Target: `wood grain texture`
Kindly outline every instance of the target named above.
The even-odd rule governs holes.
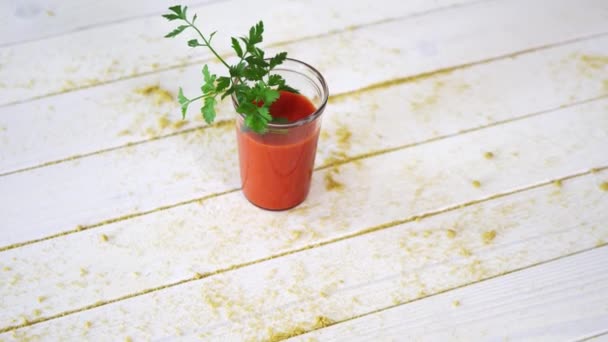
[[[190,49],[184,43],[195,36],[186,34],[180,39],[166,39],[162,37],[176,27],[159,15],[103,26],[82,32],[78,32],[20,45],[0,48],[0,58],[3,62],[0,71],[0,104],[12,103],[89,86],[190,63],[198,63],[212,56],[205,49]],[[219,44],[217,49],[222,55],[230,52],[229,37],[242,35],[260,19],[266,22],[265,44],[290,41],[324,34],[331,31],[419,13],[456,4],[468,2],[472,0],[444,0],[434,1],[416,0],[405,3],[397,0],[384,1],[382,6],[378,6],[372,1],[352,1],[342,0],[329,2],[318,0],[305,2],[270,0],[260,0],[255,2],[245,1],[223,1],[190,8],[190,13],[199,12],[199,21],[204,32],[219,31],[213,40]]]
[[[108,0],[101,2],[90,1],[40,0],[31,0],[27,1],[6,1],[0,2],[0,11],[3,15],[2,19],[3,27],[0,31],[0,47],[8,45],[18,44],[73,32],[127,20],[161,14],[174,3],[169,1],[157,1],[135,0],[128,1],[114,0]],[[180,4],[191,6],[211,2],[215,2],[223,0],[181,0]]]
[[[331,104],[326,115],[324,126],[326,133],[322,138],[317,159],[320,165],[349,156],[355,156],[378,150],[410,144],[480,126],[607,94],[602,73],[584,63],[581,57],[605,54],[606,37],[566,46],[532,53],[485,67],[479,66],[451,74],[445,73],[415,82],[411,80],[386,91],[379,89],[361,96],[353,94],[347,100]],[[0,214],[10,218],[4,225],[21,228],[0,230],[2,246],[55,234],[73,229],[80,225],[93,225],[106,220],[198,198],[211,194],[237,188],[239,184],[236,163],[234,133],[229,124],[218,128],[191,132],[39,169],[0,178],[0,191],[19,194],[13,198],[2,198]],[[105,116],[85,115],[85,119],[72,125],[68,116],[63,116],[64,126],[54,121],[41,121],[38,131],[44,130],[47,134],[32,134],[39,143],[28,144],[29,139],[21,138],[28,124],[17,117],[10,127],[12,147],[31,146],[30,150],[37,154],[45,150],[35,147],[47,142],[56,131],[72,132],[75,136],[72,141],[67,133],[50,145],[72,146],[89,136],[98,148],[106,135],[83,132],[81,128],[88,119],[99,133],[125,128],[124,122],[111,130],[112,121]],[[149,127],[157,117],[138,113],[135,118],[121,115],[118,106],[111,111],[117,120],[149,120],[141,127]],[[404,112],[409,113],[409,125],[393,125],[393,120],[401,120]],[[221,111],[220,120],[232,117],[232,111],[226,104]],[[78,117],[67,104],[58,110]],[[538,77],[530,80],[528,68],[538,70]],[[447,56],[441,63],[460,62]],[[346,90],[346,78],[336,84]],[[347,76],[350,69],[346,66],[340,75]],[[139,166],[137,173],[132,170],[133,164]],[[382,71],[386,80],[391,73]],[[346,133],[350,133],[348,141],[343,141]],[[375,124],[369,127],[370,116]],[[5,159],[12,160],[14,152]],[[431,70],[439,64],[427,66]],[[331,80],[340,80],[337,74]],[[572,78],[574,82],[562,82]]]
[[[606,293],[608,282],[608,247],[604,247],[479,283],[357,319],[295,338],[293,341],[369,341],[373,340],[392,341],[436,341],[443,340],[474,341],[522,340],[531,341],[577,341],[604,331],[608,324],[608,297]]]
[[[607,177],[608,172],[604,171],[563,181],[561,189],[552,184],[458,209],[329,244],[155,292],[62,317],[11,332],[15,338],[45,338],[102,340],[106,338],[161,339],[183,335],[188,339],[216,340],[284,337],[321,327],[332,321],[337,322],[523,268],[601,245],[608,239],[608,231],[605,226],[608,195],[598,188],[598,181]],[[97,279],[96,267],[120,268],[123,264],[100,258],[87,275]],[[248,228],[232,238],[249,240],[260,236]],[[157,263],[141,273],[155,273],[165,263],[156,258]],[[597,268],[606,266],[602,259],[584,259]],[[117,235],[114,248],[126,248],[124,237]],[[57,304],[44,301],[39,307],[42,311],[51,309]],[[116,280],[130,282],[127,278],[110,278],[110,283],[120,286]],[[558,268],[557,273],[545,277],[568,277]],[[221,235],[227,239],[229,226],[223,225]],[[284,235],[271,228],[266,234],[271,236]],[[377,208],[369,207],[366,215],[378,213]],[[488,230],[496,232],[493,239],[486,238]],[[235,250],[224,247],[221,255]],[[584,300],[599,299],[597,294]],[[453,187],[440,186],[444,189],[460,190]],[[126,262],[133,260],[134,250]],[[448,234],[448,229],[454,230],[454,235]],[[163,244],[171,241],[164,237]],[[259,244],[249,248],[262,248]]]
[[[462,8],[430,14],[422,17],[381,24],[287,45],[280,48],[320,69],[326,76],[333,95],[348,92],[375,84],[495,57],[562,41],[562,35],[568,38],[584,36],[593,24],[586,20],[579,22],[576,27],[557,26],[559,31],[533,27],[530,22],[542,21],[547,15],[541,10],[533,21],[530,16],[523,17],[516,11],[505,11],[506,3],[503,7],[484,3],[484,8]],[[0,108],[0,174],[87,154],[178,132],[202,125],[198,106],[193,106],[189,116],[190,122],[182,122],[174,98],[176,90],[182,84],[187,94],[194,94],[199,86],[200,65],[178,70],[172,70],[21,104]],[[530,68],[544,70],[545,76],[563,84],[564,91],[581,88],[581,92],[592,86],[605,94],[603,70],[608,70],[608,65],[595,70],[581,61],[582,53],[592,56],[606,55],[606,41],[601,39],[590,43],[579,42],[570,50],[571,56],[554,57],[545,64],[539,59]],[[541,94],[542,99],[575,100],[582,99],[574,92],[566,94]],[[234,111],[227,104],[217,119],[231,119]],[[510,39],[504,34],[522,29],[521,39]],[[469,17],[497,19],[484,21],[470,21]],[[441,25],[445,22],[455,22],[454,26]],[[548,90],[562,91],[557,85]],[[426,104],[418,100],[418,109]],[[467,53],[463,54],[463,46],[468,46]],[[146,89],[151,90],[146,95],[141,92]],[[217,65],[212,63],[212,69],[218,70]],[[545,91],[540,86],[534,91]],[[372,56],[367,51],[377,51]],[[472,35],[476,31],[484,35]]]
[[[608,164],[608,155],[600,151],[608,142],[608,118],[606,111],[608,100],[602,100],[541,115],[361,160],[319,172],[314,178],[311,193],[305,204],[296,210],[278,213],[262,211],[250,205],[239,192],[195,203],[4,252],[0,255],[16,280],[16,285],[0,289],[4,301],[0,315],[3,326],[18,325],[22,315],[34,321],[30,313],[40,307],[36,297],[47,297],[43,317],[82,308],[100,301],[107,301],[196,277],[196,273],[205,274],[300,249],[326,241],[348,237],[374,227],[395,224],[502,193],[506,193]],[[597,210],[603,211],[606,206],[599,186],[602,178],[598,176],[590,186],[600,195],[599,199],[590,195]],[[341,184],[342,189],[331,191],[323,184],[329,178]],[[496,157],[489,160],[484,157],[484,151],[492,151]],[[472,185],[474,179],[481,182],[479,189]],[[593,214],[591,209],[583,214]]]

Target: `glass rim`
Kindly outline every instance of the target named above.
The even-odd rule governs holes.
[[[305,62],[291,58],[287,58],[284,60],[302,65],[313,73],[321,85],[323,96],[322,101],[318,108],[311,114],[300,120],[290,123],[268,123],[268,128],[281,129],[291,128],[301,126],[314,121],[323,113],[329,98],[329,90],[324,77],[316,68]],[[231,93],[231,98],[234,106],[237,107],[238,103],[235,93]],[[281,70],[281,64],[274,70]],[[242,114],[237,112],[243,119],[246,117]],[[282,70],[290,70],[284,68]],[[266,58],[268,61],[270,58]]]

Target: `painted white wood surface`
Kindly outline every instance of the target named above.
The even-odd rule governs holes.
[[[410,76],[444,68],[478,61],[515,52],[587,36],[598,23],[583,18],[569,26],[558,25],[560,19],[539,28],[534,23],[546,21],[546,13],[540,9],[525,16],[511,9],[509,1],[502,1],[437,12],[418,18],[405,19],[282,46],[291,56],[299,58],[319,68],[327,78],[334,95],[392,79]],[[200,65],[177,70],[171,70],[48,98],[0,108],[0,141],[0,174],[101,150],[118,147],[201,125],[196,105],[190,113],[191,123],[182,127],[172,126],[182,118],[174,103],[169,100],[161,101],[156,93],[146,96],[138,94],[137,90],[157,84],[174,95],[180,85],[184,85],[187,93],[193,94],[198,88]],[[578,71],[586,65],[573,54],[583,52],[591,56],[604,55],[607,48],[605,39],[574,47],[585,47],[571,51],[573,55],[567,70],[561,70],[560,61],[554,58],[546,63],[555,65],[529,66],[535,69],[541,67],[552,75],[560,84],[565,79],[578,79],[584,75],[597,81],[592,85],[602,91],[602,71],[608,68],[588,69],[585,74]],[[576,94],[562,96],[550,96],[543,94],[541,99],[560,100],[560,104]],[[235,112],[227,105],[217,119],[232,118]],[[496,18],[496,20],[470,21],[469,17],[484,18]],[[175,50],[185,52],[190,50],[183,44]],[[563,87],[578,87],[574,81]],[[481,37],[470,32],[486,32]],[[454,26],[441,24],[454,21]],[[608,27],[603,27],[601,31],[608,33]],[[513,34],[519,38],[510,39]],[[369,51],[376,51],[371,57]]]
[[[0,104],[4,104],[62,92],[150,72],[187,63],[197,63],[210,57],[210,53],[201,49],[191,49],[184,45],[188,35],[173,40],[162,38],[176,26],[158,15],[119,23],[24,44],[0,48],[0,58],[3,62],[0,71],[1,88]],[[213,40],[217,43],[222,42],[217,49],[222,54],[230,52],[228,37],[242,35],[260,19],[266,22],[265,44],[292,41],[350,27],[419,13],[472,0],[441,0],[437,1],[417,0],[405,2],[398,0],[386,0],[378,7],[375,1],[361,1],[339,0],[334,1],[314,0],[306,2],[274,0],[259,0],[255,1],[223,1],[190,8],[190,13],[198,12],[201,29],[205,32],[219,31]],[[596,0],[583,0],[598,8],[597,15],[601,15],[603,4]],[[572,20],[577,21],[577,14],[573,13]],[[594,23],[592,18],[586,19]]]
[[[577,341],[604,331],[601,327],[608,327],[608,262],[608,247],[603,247],[462,288],[330,327],[292,339],[296,341],[307,341],[311,339],[321,341],[402,341],[406,340],[427,341],[447,341],[451,340],[466,341]]]
[[[4,252],[3,257],[10,261],[11,277],[17,277],[18,287],[8,286],[0,293],[6,300],[1,304],[0,325],[18,325],[21,317],[36,318],[28,315],[41,306],[35,299],[39,296],[47,297],[45,316],[52,316],[67,311],[192,278],[195,273],[205,274],[332,239],[341,238],[372,227],[417,216],[563,177],[599,166],[608,166],[608,157],[600,148],[608,145],[608,99],[573,107],[369,158],[318,173],[306,205],[310,210],[280,213],[263,212],[247,203],[240,192],[207,200],[202,205],[195,203],[48,241]],[[324,178],[329,176],[344,185],[343,191],[328,191],[323,184]],[[494,159],[486,160],[480,146],[496,154]],[[101,233],[112,239],[106,243],[100,239]],[[470,183],[478,179],[482,185],[479,189]],[[42,288],[46,292],[31,296]],[[593,186],[600,192],[599,182]],[[604,209],[608,203],[598,202]],[[83,248],[87,254],[78,254]]]
[[[17,44],[64,34],[78,30],[84,30],[112,23],[130,20],[164,13],[167,7],[174,5],[174,1],[120,0],[88,1],[42,0],[5,0],[0,3],[0,11],[3,25],[0,29],[0,47],[8,45]],[[190,6],[219,0],[182,0],[178,3]]]
[[[19,230],[9,229],[2,231],[3,246],[75,229],[79,225],[93,225],[105,220],[136,212],[142,212],[238,187],[238,179],[235,154],[225,150],[224,146],[234,146],[234,133],[230,126],[217,130],[196,131],[121,149],[36,170],[0,178],[0,191],[9,193],[20,192],[20,196],[0,199],[0,213],[11,218],[4,223],[8,226],[20,226]],[[371,94],[367,97],[353,97],[351,101],[331,105],[328,111],[325,126],[327,132],[339,132],[348,121],[352,136],[350,144],[339,144],[339,134],[331,134],[331,138],[321,146],[318,161],[322,163],[341,154],[356,155],[424,140],[438,135],[453,134],[459,131],[603,95],[607,93],[601,71],[608,67],[592,68],[580,58],[605,54],[606,38],[598,38],[572,45],[571,50],[566,46],[519,57],[512,62],[504,61],[496,67],[480,68],[478,73],[460,74],[443,82],[440,78],[413,85],[405,84],[392,93]],[[368,125],[369,112],[401,118],[403,108],[414,109],[416,126],[407,125],[406,132],[385,117],[370,129]],[[11,141],[23,141],[18,137],[25,129],[25,121],[14,125],[16,132]],[[449,122],[446,115],[437,108],[457,108]],[[528,81],[528,67],[539,71],[539,76],[533,81]],[[111,129],[112,120],[105,124],[98,122],[103,130]],[[220,115],[225,118],[232,116],[232,110],[228,108]],[[497,82],[483,73],[497,72]],[[82,131],[82,121],[68,131]],[[46,130],[47,136],[62,128],[55,123],[56,129]],[[131,165],[140,165],[140,172],[133,172]],[[577,81],[563,84],[562,79],[575,79]],[[480,48],[480,58],[489,56],[483,54],[484,49]],[[72,144],[83,139],[80,133]],[[102,177],[112,173],[115,178]],[[377,100],[383,95],[390,99]],[[507,70],[505,65],[512,65],[512,69]],[[18,149],[20,144],[9,145]],[[343,68],[342,76],[349,72]],[[173,161],[168,164],[165,157]],[[38,198],[33,204],[31,198]]]
[[[220,194],[238,188],[233,127],[229,124],[157,139],[161,135],[202,125],[194,119],[187,127],[151,131],[172,105],[134,94],[136,89],[153,84],[175,89],[184,73],[197,74],[200,65],[124,80],[120,79],[205,59],[184,53],[183,42],[162,55],[149,55],[150,49],[167,50],[171,44],[159,38],[165,30],[156,18],[139,18],[41,40],[0,47],[2,82],[39,72],[48,77],[43,83],[33,82],[8,102],[15,83],[0,90],[0,144],[0,194],[1,217],[0,247],[64,232],[72,234],[0,251],[0,331],[7,331],[0,340],[61,340],[183,337],[187,339],[276,338],[323,327],[318,316],[338,322],[560,257],[606,244],[607,195],[599,185],[608,180],[608,171],[590,172],[590,168],[608,166],[604,146],[608,146],[607,3],[600,1],[488,1],[440,9],[467,1],[386,3],[386,9],[371,2],[335,2],[330,10],[313,0],[309,6],[322,24],[297,32],[284,29],[308,18],[293,16],[304,3],[267,1],[284,12],[265,19],[278,23],[270,42],[298,57],[317,65],[327,76],[334,92],[345,93],[370,86],[374,88],[337,97],[328,109],[317,165],[346,160],[346,165],[317,171],[309,200],[297,210],[280,213],[263,212],[249,205],[239,192]],[[79,62],[85,73],[64,69],[76,66],[69,58],[91,53],[82,42],[130,27],[125,41],[107,54]],[[568,321],[579,338],[597,335],[604,324],[588,310],[554,318]],[[105,149],[110,151],[10,175],[6,172]],[[27,100],[52,93],[61,81],[65,92],[113,79],[117,82],[32,101]],[[225,13],[243,2],[231,1],[199,7]],[[101,70],[115,55],[128,56],[121,70]],[[574,305],[593,301],[602,283],[593,284]],[[40,69],[30,68],[43,59],[33,51],[50,51]],[[340,190],[325,188],[326,177],[342,184]],[[452,70],[409,79],[407,77],[461,65]],[[80,117],[73,108],[100,108]],[[360,50],[360,44],[385,53],[371,55]],[[114,218],[149,211],[146,215],[110,222]],[[16,74],[15,56],[28,58]],[[484,242],[483,234],[494,229],[496,238]],[[244,21],[230,24],[229,30],[251,25]],[[197,80],[189,75],[184,84],[193,89]],[[562,187],[546,183],[566,176]],[[124,136],[118,125],[138,130]],[[145,58],[149,65],[137,70],[138,59]],[[221,118],[231,118],[230,109],[221,109]],[[479,333],[473,320],[466,333]],[[76,232],[76,225],[100,225]],[[96,128],[82,135],[81,127],[90,125]],[[499,280],[503,289],[509,289],[509,280]],[[538,321],[538,332],[551,333]],[[103,79],[85,79],[98,72]],[[486,151],[494,152],[494,158],[484,159]],[[470,182],[480,180],[479,189]]]
[[[15,338],[45,338],[102,340],[112,335],[119,339],[129,337],[135,340],[154,338],[159,340],[183,335],[187,339],[226,340],[263,339],[315,328],[315,320],[320,316],[338,322],[393,305],[399,304],[580,251],[605,243],[608,233],[606,227],[608,194],[597,187],[597,180],[608,176],[607,171],[566,180],[560,189],[552,184],[440,214],[311,249],[129,299],[124,300],[13,331]],[[606,268],[604,258],[590,258],[584,261]],[[486,244],[482,236],[491,229],[496,232],[495,238]],[[559,269],[550,276],[569,278]],[[455,237],[449,238],[446,229],[455,229]]]

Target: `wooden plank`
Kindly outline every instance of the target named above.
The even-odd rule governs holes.
[[[0,2],[0,13],[2,13],[3,28],[0,32],[0,47],[51,37],[79,30],[84,30],[110,23],[121,22],[131,19],[155,15],[160,15],[173,3],[167,2],[153,2],[142,0],[129,1],[111,0],[100,2],[93,2],[54,0],[43,1],[6,1]],[[182,0],[180,4],[191,6],[213,1],[223,1],[221,0]]]
[[[442,74],[415,82],[409,82],[387,89],[378,89],[331,104],[324,122],[324,134],[319,148],[318,165],[327,164],[333,160],[422,141],[556,107],[606,94],[601,73],[582,62],[581,56],[594,55],[606,50],[606,37],[546,51],[539,51],[516,58]],[[106,220],[237,188],[239,183],[235,151],[234,133],[229,125],[218,128],[197,131],[43,168],[0,178],[0,192],[16,195],[0,199],[0,215],[10,218],[5,225],[21,228],[0,230],[2,246],[40,238],[73,229],[80,225],[94,225]],[[403,119],[403,108],[409,108],[411,115],[406,126],[393,124]],[[230,117],[232,111],[226,108],[220,115],[224,118]],[[529,69],[537,70],[537,77],[530,79]],[[131,172],[133,164],[141,166],[137,174]],[[72,132],[80,130],[80,123],[71,127]],[[101,130],[110,129],[101,120]],[[562,82],[573,78],[577,82]],[[62,131],[60,126],[50,131]],[[80,133],[79,139],[86,141]]]
[[[31,313],[39,309],[42,317],[50,317],[88,306],[190,279],[196,279],[196,273],[205,274],[305,248],[327,241],[348,237],[369,229],[377,229],[475,201],[608,164],[608,156],[600,149],[608,143],[607,99],[493,127],[369,158],[320,172],[314,179],[310,197],[300,209],[281,213],[262,211],[251,205],[238,192],[208,200],[201,205],[194,203],[42,242],[2,252],[1,256],[11,270],[6,279],[15,279],[15,285],[1,288],[0,319],[2,326],[17,326],[22,315],[29,320],[38,319]],[[607,178],[605,172],[585,178],[585,201],[575,200],[577,213],[571,220],[579,220],[582,214],[591,221],[606,214],[608,194],[601,191],[599,184]],[[558,206],[565,205],[559,188],[555,187],[549,201]],[[531,209],[529,220],[547,220],[545,216]],[[340,183],[342,189],[329,188],[323,183],[330,179]],[[511,226],[496,225],[485,229],[501,231]],[[603,239],[604,228],[594,226],[593,231],[600,230],[596,239]],[[494,159],[484,159],[484,151],[493,151]],[[453,226],[455,230],[467,229],[468,222]],[[480,235],[462,232],[476,242]],[[460,246],[472,251],[479,246],[474,244]],[[524,201],[521,209],[533,206],[533,202]],[[473,179],[482,182],[479,188],[472,185]],[[37,302],[38,295],[46,298],[43,304]],[[494,222],[492,216],[481,222]]]
[[[240,340],[284,337],[403,303],[605,244],[608,234],[605,223],[608,218],[608,194],[598,188],[598,182],[608,176],[608,171],[603,171],[563,181],[561,187],[551,184],[428,216],[418,222],[411,221],[332,243],[197,280],[193,278],[186,283],[61,317],[10,332],[15,338],[92,339],[108,338],[159,339],[182,335],[188,338],[211,340]],[[229,254],[246,253],[261,248],[274,238],[275,243],[291,235],[292,222],[254,227],[265,216],[259,215],[247,225],[240,223],[240,217],[235,217],[237,229],[230,226],[225,218],[219,232],[225,239],[248,241],[248,247],[211,243],[198,247],[197,242],[215,234],[213,230],[191,227],[173,230],[173,234],[158,235],[133,226],[127,231],[112,230],[113,244],[102,248],[123,250],[128,258],[98,258],[89,269],[91,280],[84,285],[106,281],[116,287],[136,281],[128,277],[100,277],[98,273],[124,268],[133,271],[133,265],[125,266],[120,260],[130,263],[148,246],[142,240],[155,239],[165,250],[141,273],[153,274],[182,268],[177,260],[187,251],[196,249],[202,257],[189,260],[192,265],[204,264],[206,251],[217,247],[216,258],[225,258]],[[463,169],[473,173],[481,166],[469,154],[472,148],[465,148],[454,139],[432,149],[437,153],[437,160],[421,161],[421,173],[425,171],[436,181],[436,196],[430,196],[430,190],[425,197],[439,199],[470,191],[471,186],[451,186],[435,176],[436,163],[442,163],[455,174],[462,174]],[[371,223],[366,217],[377,216],[380,210],[390,213],[398,210],[402,217],[408,217],[408,204],[418,203],[398,183],[395,191],[381,185],[356,197],[371,197],[363,214],[360,207],[343,213],[343,220],[355,215],[349,227],[360,221]],[[524,137],[529,120],[511,129],[478,131],[480,141],[502,141],[507,146],[519,149],[519,141],[530,139],[538,142],[537,151],[544,151],[549,138],[544,136]],[[517,180],[518,167],[522,174],[544,168],[529,159],[535,152],[521,150],[520,165],[502,165],[499,179]],[[604,249],[584,256],[573,268],[600,270],[606,268]],[[383,176],[371,173],[384,156],[369,164],[342,170],[341,175],[351,180],[370,179],[396,179],[392,177],[353,178],[367,169],[366,176]],[[572,267],[557,267],[553,273],[543,272],[548,279],[568,279]],[[324,200],[327,210],[352,199],[349,193]],[[50,297],[37,306],[43,313],[68,300]],[[321,225],[308,221],[320,234],[337,229],[330,223]],[[447,162],[455,150],[463,155],[460,168]],[[38,276],[42,277],[64,271],[59,263]],[[554,122],[547,129],[562,127],[566,122],[555,123],[556,118],[548,116],[541,123]],[[590,297],[582,297],[581,301],[605,298],[600,292]],[[558,136],[552,131],[556,145],[561,140],[568,140],[569,135]],[[405,155],[395,164],[415,160],[412,155]],[[50,244],[37,246],[39,251],[60,247]],[[390,204],[401,190],[401,204]],[[81,248],[78,257],[85,257],[90,248]],[[181,236],[198,230],[198,238]],[[591,283],[585,294],[597,288]],[[511,133],[512,141],[500,140]],[[574,163],[581,167],[581,160],[575,156]],[[417,176],[403,177],[413,183]],[[486,139],[493,132],[497,140]],[[561,162],[568,164],[573,162],[567,158]],[[40,294],[50,288],[38,288]],[[573,258],[559,262],[569,264]],[[531,299],[521,295],[522,302]],[[219,202],[214,209],[223,208]]]
[[[205,49],[190,49],[184,44],[188,36],[172,40],[162,38],[166,33],[175,28],[175,24],[168,22],[159,15],[105,26],[21,45],[0,48],[0,58],[3,62],[0,74],[3,86],[0,93],[0,104],[11,103],[76,89],[190,63],[195,64],[212,56]],[[217,49],[222,55],[230,52],[228,37],[245,34],[251,25],[262,19],[266,23],[265,44],[291,41],[311,37],[352,26],[363,25],[392,18],[406,16],[461,3],[466,3],[473,0],[407,1],[389,0],[378,6],[372,1],[354,1],[343,0],[328,2],[320,0],[313,0],[306,3],[290,1],[270,0],[260,0],[255,2],[237,1],[224,1],[191,8],[190,13],[198,12],[202,30],[206,32],[219,31],[213,40],[219,44]],[[54,52],[41,54],[40,51]]]
[[[457,11],[437,13],[413,20],[405,20],[378,25],[285,46],[290,55],[297,56],[318,67],[325,73],[334,95],[394,79],[427,72],[459,64],[464,64],[535,47],[557,41],[574,28],[559,25],[557,31],[539,30],[530,26],[529,22],[542,21],[546,14],[540,11],[536,20],[521,16],[519,12],[505,12],[503,8],[486,5],[483,11],[476,8],[462,8]],[[193,128],[202,124],[195,105],[189,115],[191,122],[183,126],[175,103],[172,98],[180,84],[185,85],[187,94],[194,94],[200,81],[199,65],[181,70],[173,70],[22,104],[0,108],[0,174],[66,159],[75,156],[113,148]],[[608,92],[604,84],[603,70],[608,71],[608,67],[585,62],[584,58],[608,55],[606,39],[602,38],[565,47],[562,55],[542,55],[552,60],[544,62],[540,57],[529,61],[529,68],[544,71],[541,79],[522,78],[528,74],[524,71],[516,81],[522,82],[502,91],[517,91],[524,84],[531,89],[546,91],[540,98],[554,103],[539,104],[539,108],[546,108],[585,98],[580,96],[593,88],[593,96]],[[441,52],[434,56],[427,56],[429,52],[421,47],[417,31],[425,27],[429,32],[421,32],[419,36],[438,36],[428,43]],[[504,34],[524,27],[530,28],[526,38],[498,45],[492,43],[505,40]],[[493,17],[498,19],[484,22],[456,26],[458,30],[439,23],[456,20],[467,20],[471,17],[481,18]],[[586,34],[591,26],[588,20],[579,22],[576,35]],[[233,118],[234,112],[228,104],[220,112],[219,119]],[[543,82],[550,78],[556,84],[545,90],[543,85],[534,86],[529,82]],[[430,103],[434,98],[430,90],[424,90],[423,99]],[[395,40],[399,32],[410,32],[411,38]],[[433,107],[414,98],[417,109]],[[142,89],[153,89],[147,96],[140,93]],[[462,46],[469,46],[468,54],[462,55]],[[370,56],[367,49],[382,52]],[[470,35],[475,29],[485,35]],[[531,97],[532,93],[522,91],[523,96]],[[368,49],[358,48],[364,42]],[[436,92],[445,91],[439,85]],[[535,101],[520,101],[526,105]],[[563,82],[572,79],[577,82]],[[159,85],[158,89],[149,87]]]
[[[412,340],[421,341],[458,340],[468,341],[495,340],[576,341],[605,330],[608,325],[608,297],[606,291],[608,284],[608,246],[597,249],[479,283],[357,319],[297,337],[293,341],[367,341],[371,340],[394,341]]]

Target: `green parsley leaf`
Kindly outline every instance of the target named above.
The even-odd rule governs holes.
[[[261,116],[264,121],[270,121],[272,120],[272,116],[270,115],[269,108],[267,107],[258,107],[257,109],[257,113]]]
[[[216,92],[218,92],[218,93],[223,91],[230,86],[231,80],[229,77],[222,76],[217,79]]]
[[[166,15],[161,15],[169,21],[171,21],[175,20],[180,19],[179,15],[173,14],[164,14]]]
[[[206,97],[204,100],[204,105],[201,109],[202,114],[205,121],[209,124],[211,124],[214,120],[216,116],[215,105],[216,105],[216,101],[215,97]]]
[[[245,45],[245,51],[248,51],[249,49],[250,44],[249,43],[249,39],[245,37],[239,37],[239,38]]]
[[[236,65],[231,66],[229,69],[229,73],[231,77],[236,78],[240,78],[244,76],[245,64],[241,62]]]
[[[248,66],[250,67],[246,67],[243,71],[243,75],[247,80],[254,81],[261,79],[265,74],[266,72],[264,68],[252,65]]]
[[[232,43],[232,47],[233,49],[236,53],[238,57],[242,58],[243,56],[243,51],[240,45],[240,44],[236,38],[232,37],[231,39]]]
[[[247,115],[245,119],[245,123],[247,127],[248,127],[255,132],[260,133],[265,133],[267,129],[267,126],[268,122],[266,121],[261,117],[257,115]]]
[[[176,6],[169,7],[169,10],[173,12],[181,18],[183,18],[182,14],[182,10],[180,5],[176,5]]]
[[[203,94],[207,94],[215,92],[215,87],[216,89],[215,83],[217,76],[214,74],[210,74],[209,70],[207,65],[205,65],[202,72],[204,77],[204,84],[201,88]]]
[[[270,88],[266,88],[263,94],[264,99],[264,103],[273,103],[278,99],[280,95],[279,91]]]
[[[179,26],[175,29],[163,37],[167,38],[171,38],[176,36],[182,32],[187,28],[190,27],[186,25],[182,25],[180,26]]]
[[[282,64],[285,60],[287,58],[287,54],[286,52],[282,52],[280,53],[279,53],[270,59],[269,66],[271,70],[278,65]]]
[[[185,119],[186,112],[189,104],[190,104],[190,100],[186,97],[184,96],[182,88],[180,86],[178,93],[178,101],[180,105],[182,113],[182,119]]]
[[[181,17],[183,19],[187,19],[187,8],[188,8],[187,6],[183,6],[181,10],[180,18]]]
[[[285,84],[285,81],[281,75],[275,74],[270,74],[268,78],[268,85],[271,86],[278,86],[282,84]]]
[[[255,67],[266,68],[269,66],[268,62],[264,60],[264,54],[263,52],[258,56],[254,56],[252,55],[246,58],[245,59],[250,67]]]
[[[250,28],[249,35],[249,44],[254,45],[263,41],[263,37],[264,27],[262,20],[255,25],[255,26]]]
[[[238,113],[245,114],[252,112],[256,112],[257,108],[257,106],[252,102],[244,101],[240,101],[238,106],[236,110],[237,110]]]

